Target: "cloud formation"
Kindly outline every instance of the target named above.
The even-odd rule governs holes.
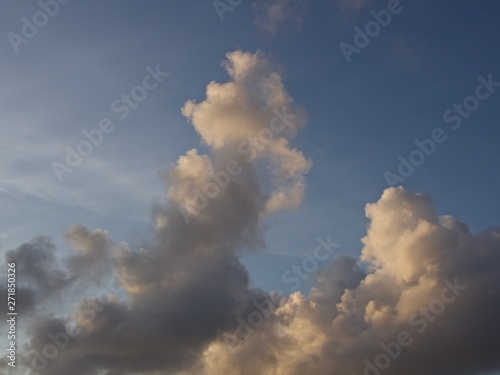
[[[179,204],[189,195],[184,189],[191,190],[195,188],[203,189],[210,181],[210,175],[224,169],[228,162],[235,161],[246,170],[239,176],[238,186],[258,185],[253,169],[255,164],[265,162],[271,173],[270,190],[260,192],[268,196],[263,205],[268,213],[297,208],[302,200],[305,188],[304,176],[312,166],[300,151],[290,147],[289,141],[306,122],[307,117],[302,107],[295,104],[283,86],[280,69],[272,64],[261,52],[253,54],[236,51],[228,54],[224,66],[231,78],[230,82],[223,84],[212,82],[207,86],[205,100],[198,104],[193,101],[188,101],[181,111],[192,123],[201,138],[202,142],[211,148],[214,156],[212,160],[207,156],[199,156],[195,150],[190,151],[180,159],[171,176],[172,186],[169,190],[169,197]],[[227,198],[224,194],[219,201]],[[230,184],[228,191],[235,186]]]
[[[75,252],[59,263],[55,255],[55,246],[44,236],[7,253],[6,261],[15,260],[25,277],[26,301],[39,313],[31,320],[27,334],[30,339],[22,351],[22,363],[29,369],[20,375],[42,374],[47,375],[149,375],[178,374],[227,375],[372,374],[406,375],[472,375],[500,369],[500,326],[497,321],[500,311],[500,228],[493,228],[473,235],[465,224],[452,217],[437,215],[428,196],[393,187],[384,191],[378,202],[366,205],[366,215],[370,221],[359,260],[343,255],[315,274],[316,283],[307,296],[297,292],[285,297],[250,288],[249,275],[237,256],[242,250],[263,248],[262,221],[268,214],[297,207],[302,200],[311,163],[290,142],[307,121],[306,113],[285,91],[280,70],[263,53],[230,52],[224,65],[231,79],[225,84],[210,82],[203,102],[187,101],[182,110],[210,151],[206,156],[195,149],[188,151],[166,175],[166,203],[153,209],[154,242],[137,249],[113,241],[103,229],[90,230],[80,225],[70,228],[64,237]],[[240,329],[239,318],[248,316],[265,300],[272,300],[262,322],[243,338],[228,345],[227,337],[234,337]],[[70,310],[36,310],[51,294],[62,295],[73,303]],[[412,343],[396,349],[394,343]],[[268,128],[267,137],[258,138]],[[215,183],[223,178],[223,187]]]
[[[494,288],[500,280],[500,228],[491,229],[475,235],[470,233],[466,225],[449,216],[437,216],[428,197],[422,194],[414,194],[399,188],[386,189],[379,202],[366,206],[366,213],[371,222],[365,237],[361,260],[367,263],[366,275],[355,258],[341,257],[317,274],[317,287],[312,289],[309,296],[304,296],[299,292],[292,294],[274,311],[275,319],[269,319],[265,325],[230,352],[221,342],[212,344],[205,352],[203,360],[208,374],[268,374],[291,375],[307,373],[324,374],[422,374],[439,375],[448,374],[471,375],[500,369],[500,361],[496,353],[500,347],[500,327],[496,318],[500,312],[499,288]],[[393,348],[393,355],[399,352],[393,344],[401,334],[411,344],[402,348],[396,358],[389,357],[383,346]]]
[[[105,231],[76,226],[64,235],[76,253],[65,262],[71,274],[82,284],[92,280],[98,286],[106,282],[100,278],[110,266],[115,272],[115,293],[92,296],[92,289],[80,300],[70,316],[63,318],[48,314],[37,319],[30,330],[30,341],[24,357],[24,363],[49,375],[73,374],[78,375],[97,374],[104,368],[111,374],[175,372],[191,368],[209,344],[237,326],[237,317],[252,307],[251,301],[267,296],[266,292],[249,288],[249,276],[237,257],[237,252],[244,248],[262,248],[261,219],[272,212],[291,209],[299,205],[305,190],[305,176],[311,165],[301,152],[291,147],[289,141],[307,121],[304,110],[294,102],[284,88],[279,68],[259,52],[254,54],[237,51],[228,54],[224,65],[231,79],[225,84],[209,83],[206,98],[202,103],[187,102],[182,110],[211,151],[209,155],[201,155],[194,148],[182,156],[167,175],[167,205],[156,207],[153,213],[156,242],[139,250],[130,249],[126,244],[116,244],[109,240]],[[224,170],[228,163],[237,164],[239,173],[233,175],[204,208],[186,218],[184,210],[196,204],[196,188],[205,191],[218,171]],[[48,338],[55,334],[70,336],[54,359],[46,358]],[[265,138],[259,139],[265,130],[269,129]]]
[[[46,374],[98,374],[97,368],[109,369],[111,374],[156,374],[166,371],[181,374],[229,374],[233,375],[260,374],[374,374],[378,365],[387,365],[380,356],[385,354],[384,347],[397,354],[382,371],[387,374],[473,375],[500,369],[497,351],[500,346],[498,318],[499,311],[500,228],[494,228],[472,235],[466,225],[450,216],[437,216],[427,195],[410,193],[402,188],[389,188],[377,203],[367,205],[366,212],[370,222],[360,260],[342,255],[316,274],[316,285],[307,297],[298,292],[278,299],[274,310],[251,335],[229,347],[223,336],[236,332],[235,318],[252,312],[250,301],[271,297],[264,292],[248,289],[248,275],[235,256],[229,252],[203,251],[193,253],[158,247],[147,257],[136,254],[121,259],[125,268],[135,276],[126,289],[129,301],[84,299],[73,318],[82,331],[47,369]],[[64,322],[59,319],[39,319],[32,331],[31,348],[41,351],[49,333],[65,331]],[[92,320],[88,315],[88,303],[100,303],[102,308]],[[396,350],[394,344],[403,333],[408,345]],[[215,245],[219,238],[206,245]]]

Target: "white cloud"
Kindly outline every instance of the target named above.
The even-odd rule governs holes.
[[[500,369],[500,361],[495,353],[500,345],[500,326],[497,320],[500,309],[498,290],[485,293],[500,282],[500,228],[492,229],[475,235],[470,233],[466,225],[449,216],[437,216],[428,197],[398,188],[386,190],[378,203],[367,205],[366,212],[371,222],[365,237],[361,260],[368,262],[371,272],[365,277],[353,258],[341,257],[318,274],[318,285],[307,298],[298,292],[288,297],[265,323],[231,350],[221,342],[214,343],[205,351],[203,361],[206,366],[206,375],[225,373],[236,375],[255,373],[266,375],[276,374],[297,375],[305,373],[324,374],[364,374],[367,359],[373,363],[377,355],[384,352],[380,345],[396,341],[400,332],[407,331],[413,340],[412,345],[401,349],[405,353],[393,361],[383,373],[388,375],[409,374],[476,374],[480,371],[494,371]],[[453,298],[455,292],[448,285],[455,284],[467,286],[460,296]],[[452,299],[440,315],[435,312],[442,298]],[[427,308],[428,320],[422,308]]]
[[[175,183],[169,194],[178,204],[183,201],[179,194],[180,189],[184,189],[186,199],[193,197],[192,188],[202,189],[209,181],[209,174],[222,169],[223,161],[234,160],[243,166],[249,164],[240,178],[253,179],[253,162],[266,162],[272,174],[271,189],[263,192],[269,196],[266,205],[268,213],[296,208],[302,200],[306,186],[304,176],[312,166],[300,151],[290,147],[288,139],[294,135],[305,123],[307,118],[304,110],[293,102],[292,98],[284,88],[279,70],[260,52],[253,54],[236,51],[228,54],[224,66],[232,80],[223,84],[212,82],[207,86],[206,99],[199,104],[189,100],[183,107],[183,114],[190,120],[201,137],[202,142],[213,148],[219,166],[214,166],[206,156],[198,157],[194,149],[181,158],[173,173],[178,177],[182,176],[189,184]],[[253,146],[252,140],[259,139],[259,133],[270,129],[273,119],[281,122],[284,129],[279,132],[272,132],[271,137],[258,145]],[[194,168],[193,162],[200,166]],[[186,202],[189,207],[193,202]],[[284,120],[276,117],[283,116]]]

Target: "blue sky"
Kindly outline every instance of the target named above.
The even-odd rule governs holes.
[[[27,44],[20,44],[16,55],[6,36],[2,47],[3,95],[2,179],[1,183],[3,249],[12,247],[42,232],[59,240],[62,228],[77,223],[106,228],[117,238],[130,241],[148,229],[151,201],[163,198],[165,186],[157,175],[187,149],[200,146],[196,135],[179,111],[186,100],[202,98],[206,84],[213,80],[225,82],[226,74],[220,66],[226,52],[239,48],[249,51],[261,49],[285,68],[285,85],[296,101],[306,107],[310,121],[295,141],[315,165],[307,177],[308,191],[300,210],[274,219],[266,235],[268,246],[266,253],[299,254],[312,246],[317,236],[332,234],[346,253],[355,254],[360,250],[359,238],[365,230],[364,204],[376,200],[387,185],[383,174],[387,171],[397,172],[399,154],[407,157],[415,148],[414,139],[428,138],[435,127],[450,127],[441,120],[445,110],[474,92],[478,75],[497,77],[498,49],[494,48],[498,33],[496,19],[497,5],[492,1],[478,5],[458,1],[452,6],[428,2],[402,3],[403,9],[360,54],[354,54],[348,65],[339,46],[341,42],[353,44],[355,26],[362,27],[371,19],[370,8],[353,9],[345,4],[324,1],[310,4],[301,25],[271,36],[253,25],[256,15],[251,2],[244,1],[220,20],[211,2],[190,1],[165,3],[113,2],[91,2],[63,4],[58,14]],[[497,224],[500,200],[494,199],[500,183],[495,167],[500,155],[497,146],[499,109],[495,93],[470,117],[402,184],[411,191],[424,191],[432,196],[440,213],[464,218],[475,230]],[[60,184],[51,169],[51,161],[65,159],[65,145],[74,147],[82,137],[82,130],[95,128],[103,117],[114,116],[109,104],[138,84],[145,74],[145,66],[158,64],[171,75],[123,121],[117,120],[117,129],[73,172]],[[2,32],[21,34],[22,17],[31,17],[40,7],[33,3],[4,4]],[[386,4],[378,1],[372,9],[382,9]],[[267,276],[261,274],[255,281],[259,285]],[[278,288],[276,281],[263,287]]]
[[[281,279],[285,272],[312,254],[318,239],[330,237],[340,246],[322,266],[342,254],[359,258],[369,222],[365,214],[365,204],[377,202],[388,185],[385,173],[399,174],[400,156],[407,160],[418,147],[414,140],[430,139],[436,127],[443,129],[446,140],[441,143],[433,142],[433,148],[400,184],[408,191],[428,193],[438,215],[450,215],[468,224],[473,234],[500,224],[499,126],[500,116],[500,87],[490,82],[500,82],[498,39],[500,8],[496,1],[468,2],[400,1],[398,10],[365,48],[355,44],[356,26],[362,30],[375,19],[371,12],[386,10],[390,1],[367,0],[275,1],[294,5],[275,14],[263,3],[245,0],[219,16],[212,1],[189,0],[164,2],[74,0],[63,5],[34,36],[17,45],[9,32],[23,37],[23,16],[30,21],[41,8],[37,2],[5,2],[1,5],[0,44],[2,83],[0,90],[2,136],[0,140],[0,250],[4,253],[41,234],[51,237],[57,247],[57,258],[63,259],[72,253],[62,233],[74,225],[107,230],[111,239],[138,248],[152,239],[151,212],[155,205],[166,201],[165,195],[170,186],[164,177],[188,150],[196,148],[200,154],[210,153],[210,146],[200,141],[201,135],[181,111],[187,101],[204,102],[209,82],[225,83],[231,80],[222,64],[229,51],[261,52],[278,67],[288,94],[307,111],[307,122],[290,142],[313,164],[304,175],[307,187],[299,208],[267,216],[261,223],[265,244],[257,251],[241,251],[241,258],[250,275],[251,284],[268,292],[278,290],[287,295],[294,291]],[[82,131],[97,128],[104,117],[111,119],[115,128],[60,182],[53,170],[53,162],[64,163],[68,146],[75,149],[84,136]],[[112,103],[133,90],[155,68],[168,73],[123,120],[111,109]],[[456,130],[442,118],[449,108],[456,115],[456,103],[471,108]],[[340,44],[348,43],[358,50],[346,59]],[[314,282],[310,277],[299,288],[306,296]],[[476,99],[479,84],[481,94],[489,98]]]

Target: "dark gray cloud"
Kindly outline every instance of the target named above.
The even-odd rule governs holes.
[[[35,287],[37,292],[45,296],[58,292],[67,286],[69,282],[67,274],[62,270],[57,257],[55,255],[55,246],[51,240],[44,236],[38,236],[28,243],[22,245],[16,249],[8,251],[5,256],[5,263],[16,262],[17,282],[20,285],[29,285]]]

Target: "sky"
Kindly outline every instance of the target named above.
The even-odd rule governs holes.
[[[0,206],[0,249],[2,262],[0,291],[7,302],[9,265],[15,263],[17,308],[14,357],[0,359],[1,375],[179,375],[314,374],[325,375],[381,374],[478,375],[499,373],[500,222],[499,125],[500,78],[498,41],[500,8],[494,0],[441,2],[402,0],[258,0],[110,1],[43,0],[0,3],[0,109]],[[0,325],[2,349],[11,346],[10,325],[6,318]]]

